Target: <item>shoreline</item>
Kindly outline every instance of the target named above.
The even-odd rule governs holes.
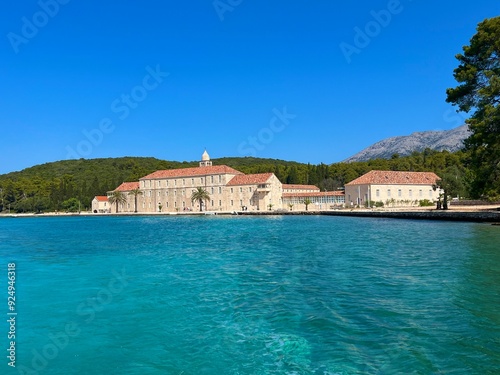
[[[98,217],[135,216],[235,216],[239,215],[244,216],[277,216],[281,215],[298,216],[341,216],[367,218],[385,218],[415,220],[432,220],[451,221],[492,223],[500,225],[500,207],[480,206],[481,207],[453,208],[445,211],[443,210],[414,208],[416,209],[377,209],[373,210],[363,209],[348,209],[321,211],[322,210],[300,211],[254,211],[250,212],[246,211],[219,212],[207,211],[209,212],[149,213],[112,213],[98,214],[89,212],[73,213],[48,213],[34,214],[36,213],[15,214],[1,213],[0,218],[53,217],[81,217],[79,216]]]

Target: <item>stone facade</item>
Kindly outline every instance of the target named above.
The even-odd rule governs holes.
[[[259,211],[271,209],[282,209],[282,184],[273,173],[251,174],[247,175],[225,165],[213,166],[208,155],[205,150],[199,167],[157,171],[139,179],[140,182],[124,183],[114,190],[122,191],[128,202],[119,205],[119,212],[135,212],[135,196],[130,192],[134,189],[139,189],[141,193],[137,197],[137,211],[143,213],[166,212],[193,212],[200,211],[200,202],[191,200],[192,193],[198,188],[202,188],[208,192],[210,199],[202,203],[201,211],[223,212],[244,211]]]
[[[411,172],[389,171],[371,171],[366,174],[352,181],[345,186],[345,197],[347,206],[362,206],[366,205],[368,201],[375,202],[381,202],[386,206],[405,206],[418,205],[420,201],[427,199],[431,202],[436,202],[439,198],[440,190],[432,188],[440,178],[432,172]]]
[[[110,205],[107,196],[96,196],[92,201],[92,212],[97,213],[109,213],[110,211]]]
[[[319,192],[320,190],[317,186],[313,185],[309,185],[291,184],[283,184],[283,193],[311,193]]]

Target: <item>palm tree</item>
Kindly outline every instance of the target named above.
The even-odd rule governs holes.
[[[123,192],[115,190],[110,193],[110,195],[108,195],[108,199],[111,204],[115,204],[116,202],[116,213],[118,213],[118,205],[121,204],[126,203],[127,201],[127,199]]]
[[[271,211],[273,206],[275,206],[271,203],[268,205],[269,211]]]
[[[134,189],[129,192],[129,195],[134,195],[134,202],[135,206],[134,211],[135,213],[139,212],[137,210],[137,199],[138,195],[142,195],[144,193],[138,188]]]
[[[193,190],[193,192],[191,196],[191,200],[192,202],[197,201],[199,201],[200,207],[200,213],[202,210],[203,201],[209,200],[210,198],[210,196],[208,192],[202,187],[199,187],[195,189],[197,190]]]
[[[306,198],[303,202],[304,206],[305,204],[306,211],[308,211],[308,205],[312,203],[312,201],[308,198]]]

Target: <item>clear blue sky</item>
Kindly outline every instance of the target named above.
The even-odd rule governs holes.
[[[213,158],[228,156],[256,156],[315,163],[340,161],[383,138],[420,131],[453,128],[464,122],[445,101],[445,89],[456,85],[451,72],[458,65],[454,57],[471,38],[479,21],[500,14],[500,3],[496,1],[459,1],[387,0],[342,2],[329,0],[307,1],[257,0],[131,1],[23,0],[4,4],[0,17],[0,119],[1,133],[0,174],[47,162],[78,157],[150,156],[170,160],[198,160],[205,146]]]

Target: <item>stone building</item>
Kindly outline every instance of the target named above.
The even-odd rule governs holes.
[[[291,211],[295,210],[300,211],[304,210],[319,211],[337,209],[345,206],[345,196],[343,191],[338,191],[322,192],[318,189],[314,192],[293,192],[283,193],[283,206]],[[305,201],[309,202],[306,208]]]
[[[92,201],[92,212],[95,213],[109,213],[110,211],[110,205],[107,196],[95,196],[93,200]]]
[[[141,193],[137,197],[137,211],[142,213],[165,212],[181,212],[200,211],[200,202],[191,200],[192,192],[200,187],[208,192],[210,199],[202,203],[201,211],[259,211],[282,208],[282,184],[273,173],[246,174],[224,165],[213,165],[207,152],[205,150],[198,167],[156,171],[139,179],[139,182],[124,183],[115,190],[122,191],[128,202],[119,205],[119,212],[134,212],[136,197],[130,192],[134,189],[139,189]]]
[[[131,193],[139,188],[139,182],[124,182],[114,190],[122,192],[126,199],[126,203],[119,203],[119,212],[136,212],[136,197]],[[137,196],[137,210],[139,213],[139,200],[143,193],[141,191]],[[116,203],[112,205],[114,209],[109,212],[116,212]]]
[[[426,199],[432,202],[437,201],[439,197],[440,191],[433,188],[439,178],[435,173],[429,172],[413,172],[372,170],[345,185],[345,196],[346,204],[352,206],[364,206],[368,201],[375,202],[381,202],[385,205],[402,206],[416,204],[420,201]]]
[[[343,206],[345,202],[344,195],[342,191],[328,192],[321,192],[317,186],[312,185],[283,184],[283,204],[285,209],[301,211],[304,210],[325,210],[338,208]],[[304,203],[309,201],[308,206]]]

